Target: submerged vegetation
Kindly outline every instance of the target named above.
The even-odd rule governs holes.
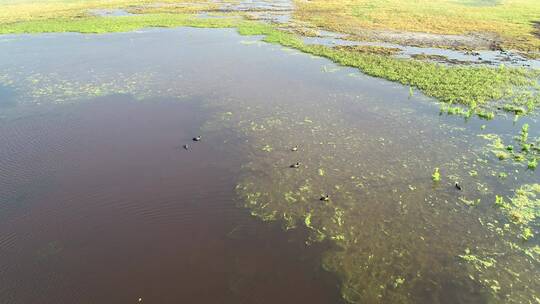
[[[509,160],[518,165],[523,163],[528,169],[535,170],[537,166],[537,161],[540,156],[540,138],[530,139],[529,136],[529,125],[525,123],[522,126],[519,136],[515,136],[514,139],[515,145],[505,144],[500,136],[496,134],[480,134],[479,136],[489,141],[487,147],[500,161]],[[516,146],[520,148],[515,148]]]
[[[305,243],[331,242],[333,247],[324,256],[323,267],[339,275],[343,297],[349,302],[379,302],[408,303],[428,290],[441,295],[447,281],[457,282],[463,290],[480,289],[480,298],[487,302],[524,303],[538,300],[538,284],[529,273],[531,261],[537,263],[540,250],[533,243],[538,233],[539,187],[536,183],[520,187],[512,197],[497,194],[482,182],[488,178],[504,180],[515,175],[493,169],[488,173],[477,165],[488,161],[479,158],[471,166],[463,157],[447,154],[458,150],[445,138],[406,151],[411,154],[408,160],[400,160],[394,152],[415,145],[410,143],[397,143],[372,135],[382,131],[374,129],[370,135],[345,123],[334,107],[320,108],[316,101],[306,100],[303,105],[265,105],[260,108],[239,101],[217,119],[249,139],[249,160],[243,169],[246,174],[236,189],[253,216],[265,221],[280,221],[285,229],[303,227],[310,233]],[[235,28],[240,35],[263,36],[262,40],[328,59],[340,65],[357,68],[366,74],[409,86],[409,99],[413,98],[417,90],[444,102],[441,113],[492,120],[500,109],[518,115],[531,114],[540,103],[540,71],[522,68],[477,66],[450,66],[431,62],[391,57],[397,50],[377,47],[335,47],[307,44],[298,36],[273,25],[227,16],[220,18],[199,18],[178,7],[153,7],[135,10],[146,14],[105,18],[79,13],[91,7],[78,1],[74,9],[45,11],[41,19],[0,13],[0,34],[62,32],[97,33],[125,32],[148,27],[176,27]],[[533,170],[537,167],[540,141],[529,136],[529,125],[523,124],[519,135],[505,143],[498,134],[481,134],[489,143],[490,153],[503,163],[512,163]],[[312,6],[333,6],[337,3],[314,0],[301,4],[296,17],[333,29],[342,27],[333,19],[324,20],[328,12],[323,11],[318,21],[302,14]],[[505,45],[511,45],[521,37],[526,41],[523,51],[537,46],[535,40],[520,32],[526,27],[516,26],[503,32]],[[354,0],[346,3],[356,17],[378,29],[376,16],[358,16],[364,1]],[[111,92],[99,88],[58,86],[67,96],[78,97],[77,90],[91,91],[97,95]],[[413,179],[413,167],[423,172],[421,183]],[[432,155],[433,151],[452,159],[446,163]],[[491,209],[489,223],[483,219],[487,203]],[[396,23],[395,30],[416,30]],[[113,7],[129,3],[118,1],[102,7]],[[470,24],[464,24],[456,33],[464,33]],[[496,251],[503,248],[509,252],[503,257]],[[420,135],[415,133],[407,139],[414,142]],[[467,170],[464,177],[457,174],[463,168]],[[434,32],[445,32],[438,28],[427,28]],[[475,216],[463,217],[463,210]],[[530,7],[536,4],[521,0]],[[471,1],[458,1],[461,6]],[[515,11],[521,19],[527,17]],[[456,17],[452,12],[448,19]]]
[[[266,42],[280,44],[310,54],[327,58],[341,65],[355,67],[369,75],[383,78],[417,88],[426,94],[449,104],[459,104],[467,106],[480,117],[493,118],[491,112],[484,110],[498,106],[492,101],[500,101],[516,107],[526,104],[531,111],[540,103],[539,84],[540,71],[502,66],[498,68],[485,67],[447,66],[441,64],[396,58],[371,52],[359,52],[354,48],[334,48],[321,45],[307,45],[296,35],[280,30],[274,26],[235,18],[198,18],[189,14],[150,14],[132,16],[108,17],[61,18],[21,22],[7,24],[0,26],[0,33],[28,33],[63,32],[99,33],[129,31],[147,27],[175,27],[180,26],[222,28],[237,28],[240,35],[263,35]]]
[[[525,241],[527,241],[534,237],[535,233],[532,232],[540,229],[536,220],[540,217],[540,184],[532,184],[530,185],[524,185],[515,191],[514,196],[507,200],[500,196],[496,197],[495,205],[501,209],[509,222],[516,226],[518,230],[517,236]]]
[[[179,26],[227,28],[236,27],[241,35],[265,35],[264,41],[290,47],[310,54],[327,58],[339,64],[358,68],[364,73],[418,88],[427,95],[432,96],[446,103],[466,105],[479,116],[491,119],[493,114],[483,108],[491,109],[497,105],[492,101],[501,101],[513,106],[525,105],[532,111],[540,102],[540,94],[538,93],[540,72],[536,71],[502,66],[498,68],[484,67],[446,66],[435,63],[395,58],[370,52],[359,52],[355,49],[343,48],[332,48],[327,46],[306,44],[297,36],[280,30],[271,25],[234,18],[200,18],[187,14],[150,14],[118,17],[91,17],[71,19],[64,18],[13,23],[0,27],[0,33],[78,32],[83,33],[99,33],[129,31],[146,27],[174,27]]]
[[[350,303],[372,302],[377,303],[412,303],[420,297],[419,290],[430,289],[435,298],[440,295],[442,281],[451,280],[466,290],[477,290],[486,301],[496,303],[526,303],[535,299],[538,286],[529,272],[530,263],[537,263],[533,245],[525,245],[518,243],[525,239],[532,243],[535,228],[505,227],[506,210],[518,210],[520,214],[538,202],[516,202],[506,209],[500,207],[494,208],[487,191],[483,200],[474,193],[476,188],[484,190],[487,186],[473,183],[485,172],[472,170],[464,176],[457,175],[463,164],[448,172],[448,164],[442,168],[451,181],[460,180],[459,184],[447,183],[441,176],[440,167],[428,169],[432,174],[424,177],[437,183],[437,188],[423,182],[411,184],[409,169],[418,167],[425,168],[426,154],[393,165],[373,155],[390,153],[387,148],[381,147],[353,127],[338,123],[323,128],[320,123],[304,124],[304,116],[298,117],[298,108],[291,108],[250,114],[237,110],[234,119],[228,121],[232,127],[237,127],[253,142],[278,147],[268,154],[258,156],[254,153],[246,167],[246,175],[236,187],[245,207],[255,216],[264,221],[279,221],[286,230],[302,226],[311,233],[305,242],[309,245],[318,242],[332,242],[335,246],[324,255],[323,267],[340,275],[342,296]],[[302,153],[289,156],[283,152],[300,133]],[[455,201],[463,204],[474,216],[464,216],[448,203]],[[302,167],[296,170],[286,169],[291,161],[298,157],[305,159]],[[325,120],[336,121],[333,110],[325,110]],[[441,154],[455,149],[443,146],[434,149]],[[269,114],[275,112],[279,117],[279,123],[275,124],[276,118]],[[321,193],[328,193],[331,199],[322,199]],[[266,127],[255,130],[250,126],[254,124]],[[314,112],[318,110],[315,105],[308,103]],[[327,143],[337,148],[325,148]],[[484,215],[485,207],[492,211]],[[504,257],[500,257],[499,251],[505,251]],[[332,168],[321,173],[321,168]],[[456,260],[445,260],[452,255]],[[302,115],[313,114],[303,110]],[[527,192],[527,198],[534,198]],[[520,287],[513,287],[516,281]],[[499,240],[504,236],[508,241]],[[501,195],[499,200],[506,201]],[[454,262],[463,267],[456,267]],[[434,260],[433,255],[440,257]]]

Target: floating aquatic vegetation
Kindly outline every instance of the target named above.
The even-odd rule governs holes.
[[[523,124],[521,130],[521,135],[520,139],[522,144],[526,144],[528,140],[528,135],[529,125],[527,124]]]
[[[492,267],[496,264],[496,260],[492,258],[487,258],[483,259],[478,257],[478,256],[471,254],[470,248],[466,248],[463,255],[459,255],[460,258],[467,262],[472,264],[477,270],[482,271],[483,269]]]
[[[459,199],[460,201],[468,206],[476,206],[480,203],[480,199],[475,200],[471,200],[467,199],[464,197],[459,197]]]
[[[484,242],[485,231],[475,225],[476,218],[468,218],[455,209],[465,209],[473,215],[478,208],[455,208],[455,194],[450,194],[442,187],[433,187],[426,175],[435,165],[444,166],[445,176],[453,165],[455,173],[469,170],[461,160],[441,163],[461,151],[445,139],[428,137],[421,132],[434,129],[432,123],[414,125],[422,130],[408,134],[401,126],[391,125],[391,118],[367,131],[357,128],[354,122],[344,122],[336,104],[318,100],[306,100],[299,106],[276,102],[271,105],[255,105],[239,100],[220,110],[219,121],[249,139],[247,147],[242,146],[242,151],[250,158],[245,164],[237,189],[244,205],[255,216],[264,221],[280,221],[285,229],[304,226],[309,232],[306,244],[327,241],[336,246],[325,254],[324,267],[338,275],[342,283],[342,294],[349,302],[412,302],[418,295],[415,291],[429,289],[440,294],[438,287],[449,279],[464,285],[470,284],[468,274],[451,259],[462,253],[464,243],[472,244]],[[508,282],[492,273],[483,273],[481,283],[496,292],[518,293],[515,303],[533,294],[526,289],[523,295]],[[480,266],[485,271],[496,267],[483,267],[497,256],[478,257],[480,263],[471,257],[460,259]],[[284,34],[271,32],[266,40],[295,44],[291,37]],[[290,153],[287,148],[297,144],[303,148],[296,153]],[[290,164],[300,160],[303,165],[297,170],[289,169]],[[442,180],[438,168],[431,174],[434,181]],[[479,204],[478,198],[466,192],[469,201]],[[324,195],[331,195],[331,201],[319,200]],[[479,191],[487,191],[488,186],[478,185]],[[256,29],[245,27],[246,32],[257,33]],[[403,151],[412,152],[404,160]],[[497,260],[496,266],[505,264]],[[517,269],[517,273],[524,273],[523,269]],[[427,257],[422,262],[418,257]],[[403,141],[399,135],[405,135]]]
[[[435,168],[435,169],[432,175],[432,179],[434,182],[438,182],[441,180],[441,176],[440,173],[439,168]]]
[[[267,152],[270,152],[274,149],[269,145],[268,144],[262,147],[263,152],[264,151]]]
[[[22,71],[17,70],[12,73],[13,78],[18,79],[16,88],[19,103],[47,104],[56,103],[69,103],[80,100],[113,94],[130,94],[137,98],[141,99],[157,93],[154,83],[157,82],[155,74],[147,72],[138,72],[128,75],[123,73],[102,75],[94,74],[91,78],[85,79],[80,77],[80,75],[62,74],[57,72],[47,73],[38,73],[26,74]]]
[[[487,111],[481,110],[483,111],[477,111],[476,113],[478,117],[483,119],[490,120],[494,119],[495,115],[495,113],[491,111]]]
[[[526,239],[530,239],[533,235],[532,230],[534,227],[530,225],[537,225],[536,219],[540,217],[540,197],[540,184],[533,184],[529,185],[525,185],[516,190],[513,197],[506,201],[502,196],[496,196],[495,205],[501,209],[509,221],[517,226],[521,234],[521,238]]]
[[[531,228],[527,227],[522,230],[521,237],[524,241],[527,241],[533,237],[534,237],[534,235]]]
[[[527,113],[528,110],[522,107],[514,105],[515,104],[505,104],[502,109],[508,112],[511,112],[517,115],[521,115]],[[534,108],[534,106],[531,102],[531,108]]]
[[[183,26],[217,28],[227,28],[236,27],[241,35],[264,35],[264,41],[278,44],[320,57],[325,57],[341,65],[355,67],[369,75],[383,78],[416,88],[426,94],[447,103],[456,103],[468,106],[472,109],[481,104],[489,108],[490,102],[497,101],[512,103],[516,100],[524,100],[527,95],[527,104],[533,107],[540,103],[538,72],[522,69],[502,67],[497,68],[485,67],[450,67],[434,63],[396,58],[385,55],[357,52],[345,49],[336,49],[320,45],[305,44],[299,37],[271,25],[234,18],[200,18],[187,14],[146,14],[120,17],[89,17],[73,19],[57,19],[37,20],[7,24],[0,28],[0,33],[80,32],[85,33],[97,33],[129,31],[147,27],[168,27]],[[477,115],[481,118],[493,119],[495,115],[492,110],[476,110]],[[472,116],[472,111],[466,114]]]
[[[241,123],[244,134],[249,137],[251,145],[268,144],[274,147],[289,147],[299,144],[302,151],[292,153],[276,149],[263,156],[255,152],[237,189],[246,207],[263,220],[267,220],[270,215],[286,229],[302,226],[310,232],[305,243],[309,245],[318,242],[331,242],[337,247],[324,253],[323,268],[340,276],[342,296],[349,302],[412,302],[414,288],[424,288],[428,278],[435,278],[437,273],[444,272],[463,284],[478,284],[486,288],[481,292],[513,296],[518,302],[530,296],[529,290],[526,295],[510,287],[511,282],[504,273],[500,274],[496,269],[511,267],[512,271],[522,274],[524,269],[514,266],[518,261],[505,262],[499,261],[497,255],[484,255],[463,254],[463,239],[452,241],[456,235],[467,235],[469,247],[485,243],[486,248],[498,242],[492,239],[488,242],[475,236],[468,231],[475,226],[467,221],[467,217],[453,211],[444,210],[445,202],[453,197],[457,201],[475,208],[466,208],[472,215],[483,209],[482,201],[472,187],[466,189],[467,197],[446,196],[444,188],[407,180],[411,173],[403,173],[420,168],[430,170],[424,160],[414,164],[408,161],[389,164],[378,157],[382,153],[391,153],[393,149],[392,138],[376,136],[369,137],[336,119],[336,109],[319,110],[321,106],[304,101],[302,110],[291,105],[284,108],[250,108],[251,113],[243,111],[234,118],[247,123]],[[440,256],[465,256],[456,261],[472,267],[467,272],[451,263],[446,266],[431,262],[425,264],[413,258],[425,248],[437,251]],[[465,176],[449,174],[450,179],[465,182],[465,178],[483,180],[485,173],[478,168],[445,164],[445,170],[469,168]],[[464,228],[460,233],[439,231],[438,217],[443,222],[465,221],[469,224],[452,226],[452,230]],[[283,123],[269,126],[260,131],[251,129],[251,122],[258,124],[271,120],[272,115],[279,116]],[[299,158],[302,162],[302,170],[289,170],[288,166]],[[482,183],[479,188],[483,195],[489,195],[488,185]],[[431,171],[442,181],[440,169]],[[430,224],[418,224],[417,215]],[[238,116],[258,117],[256,121]],[[507,150],[500,140],[497,147]],[[404,236],[403,230],[415,231]],[[332,200],[322,200],[327,194]],[[332,124],[320,123],[332,120]],[[499,235],[494,226],[494,234]]]
[[[462,106],[453,106],[450,104],[443,104],[441,105],[440,114],[445,113],[449,115],[461,115],[467,117],[470,115],[468,114],[473,112],[469,110],[468,110]]]
[[[521,151],[516,151],[513,145],[506,145],[498,134],[480,134],[479,136],[489,141],[487,146],[494,155],[500,160],[512,159],[517,164],[521,163],[527,160],[526,165],[529,169],[534,170],[537,165],[537,160],[539,156],[539,152],[536,148],[536,144],[529,142],[528,128],[529,128],[528,124],[524,124],[521,129],[520,136],[515,137],[516,140],[521,148]]]
[[[538,160],[535,156],[535,158],[531,159],[528,163],[527,165],[529,169],[534,170],[537,168],[538,162]]]

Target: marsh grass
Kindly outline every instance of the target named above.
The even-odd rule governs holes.
[[[216,4],[214,2],[205,0],[183,0],[181,4],[173,0],[161,0],[158,2],[151,0],[49,0],[45,1],[27,0],[0,0],[0,27],[17,22],[34,21],[52,19],[89,17],[88,11],[92,9],[112,9],[121,8],[138,12],[167,13],[193,13],[208,9],[215,8]],[[232,1],[222,1],[225,2],[234,2]]]
[[[189,14],[149,14],[132,16],[114,17],[61,18],[11,23],[0,27],[0,34],[20,33],[67,32],[94,33],[123,32],[148,27],[178,27],[183,26],[213,28],[237,28],[240,35],[263,35],[264,41],[293,48],[305,53],[327,58],[341,65],[357,68],[365,74],[386,79],[419,89],[425,94],[438,99],[443,102],[464,105],[474,108],[480,118],[492,119],[494,115],[491,111],[479,109],[481,107],[490,107],[490,101],[501,101],[512,105],[515,100],[524,100],[526,95],[529,106],[533,108],[540,103],[540,96],[537,91],[540,72],[517,68],[510,68],[502,66],[497,68],[487,67],[446,66],[441,64],[395,58],[380,54],[359,52],[345,48],[334,48],[321,45],[307,45],[298,36],[278,29],[271,25],[235,18],[199,18]]]
[[[367,46],[359,45],[353,45],[351,46],[345,45],[341,46],[335,46],[334,49],[339,50],[343,50],[353,52],[372,54],[385,55],[387,56],[399,54],[402,50],[398,48],[394,48],[377,46],[373,46],[365,45]]]
[[[294,16],[296,20],[311,23],[313,26],[335,31],[350,33],[367,30],[420,32],[438,34],[450,34],[467,35],[471,33],[483,33],[489,36],[494,36],[502,41],[502,46],[509,49],[538,52],[540,48],[540,38],[538,34],[537,23],[540,18],[540,2],[535,0],[507,0],[498,2],[491,5],[470,5],[480,1],[456,0],[424,0],[412,1],[390,0],[349,0],[345,1],[331,0],[313,0],[309,1],[295,0],[296,9]]]
[[[213,28],[228,28],[237,26],[239,22],[235,19],[229,18],[211,18],[203,19],[187,14],[151,14],[149,15],[121,16],[122,17],[96,17],[74,18],[61,18],[20,22],[14,23],[0,27],[0,34],[29,33],[66,32],[91,33],[98,34],[100,33],[127,32],[143,28],[156,27],[179,27],[183,26]]]
[[[469,106],[475,109],[480,106],[489,107],[489,102],[497,100],[510,103],[523,99],[524,94],[530,97],[528,101],[533,108],[540,103],[540,96],[537,91],[539,72],[524,69],[501,66],[497,68],[483,66],[479,67],[447,66],[435,63],[414,61],[375,54],[357,52],[346,49],[337,49],[319,45],[306,45],[297,37],[291,34],[282,32],[269,26],[261,25],[238,31],[242,34],[266,35],[264,41],[295,48],[303,52],[327,58],[341,65],[355,67],[364,73],[373,76],[383,78],[420,89],[425,94],[436,98],[447,103],[455,103]],[[478,117],[491,119],[495,116],[491,111],[478,109]]]

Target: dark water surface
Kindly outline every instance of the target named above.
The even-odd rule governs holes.
[[[191,137],[197,133],[206,116],[196,102],[185,102],[154,100],[150,103],[141,103],[124,96],[111,96],[79,105],[51,108],[41,115],[22,118],[1,127],[0,176],[1,220],[0,299],[2,303],[136,303],[139,296],[147,303],[296,303],[300,302],[329,303],[340,299],[335,281],[330,274],[320,270],[317,259],[317,250],[305,251],[299,234],[284,234],[278,226],[269,226],[259,222],[235,204],[234,188],[240,159],[236,155],[216,150],[207,140],[191,145]],[[180,146],[188,142],[192,147],[188,152]]]
[[[328,61],[260,42],[256,37],[240,37],[232,30],[185,29],[150,29],[136,32],[100,35],[58,34],[0,36],[0,94],[9,94],[12,105],[0,111],[0,303],[127,303],[141,298],[151,303],[339,303],[341,296],[353,303],[524,303],[540,296],[538,256],[527,254],[539,241],[521,242],[494,204],[495,195],[512,196],[516,187],[540,181],[539,171],[526,170],[526,165],[498,160],[480,136],[495,133],[510,145],[524,122],[529,123],[531,139],[540,135],[537,117],[512,121],[512,117],[498,117],[493,122],[440,115],[438,104],[400,85],[364,76],[353,69],[338,67]],[[433,183],[431,174],[440,167],[442,182]],[[488,264],[461,258],[467,252]],[[330,194],[330,202],[319,201],[322,194]],[[202,142],[190,142],[198,133],[203,136]],[[456,180],[463,185],[463,192],[454,187]],[[298,169],[289,168],[295,162],[302,163]],[[187,142],[192,150],[181,149]]]

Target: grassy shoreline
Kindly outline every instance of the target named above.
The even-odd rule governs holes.
[[[505,49],[515,49],[526,52],[540,52],[540,37],[535,29],[535,25],[540,19],[540,2],[533,0],[508,0],[496,1],[486,0],[482,1],[468,0],[437,0],[433,1],[425,0],[411,1],[389,0],[358,0],[336,1],[319,0],[307,1],[295,0],[296,9],[295,16],[297,20],[310,23],[317,27],[340,32],[374,35],[379,31],[438,34],[439,35],[462,35],[472,38],[479,35],[491,42],[486,47],[501,47]],[[441,46],[448,42],[440,41]]]
[[[382,78],[416,88],[426,94],[446,103],[450,109],[469,108],[458,114],[486,116],[499,105],[496,100],[527,109],[522,114],[532,111],[540,103],[537,91],[539,71],[502,67],[497,68],[483,67],[450,67],[439,64],[394,58],[380,54],[364,53],[318,45],[306,45],[301,38],[270,25],[236,18],[217,18],[201,19],[192,15],[172,14],[150,14],[121,17],[97,17],[61,18],[20,22],[0,27],[0,33],[35,33],[58,32],[101,33],[126,32],[149,27],[175,27],[234,28],[242,35],[262,35],[264,41],[292,48],[308,54],[327,58],[341,65],[354,67],[366,74]],[[239,195],[247,202],[259,201],[260,205],[246,205],[254,214],[264,220],[275,220],[277,211],[283,211],[282,217],[292,225],[303,224],[312,231],[313,243],[320,238],[328,238],[349,251],[339,251],[328,253],[324,265],[327,270],[340,274],[342,281],[342,295],[348,302],[356,302],[360,297],[376,301],[378,294],[359,294],[359,290],[378,291],[380,286],[376,285],[377,280],[364,280],[363,269],[358,267],[361,263],[375,259],[374,265],[386,263],[384,252],[377,256],[366,255],[362,247],[356,244],[356,239],[362,239],[362,233],[355,234],[350,228],[350,223],[355,223],[357,213],[345,211],[336,204],[320,203],[317,208],[324,210],[291,208],[280,210],[281,205],[275,206],[273,210],[262,204],[269,202],[284,202],[281,197],[272,198],[273,193],[265,194],[268,184],[246,180],[246,184],[238,184]],[[499,283],[493,280],[493,273],[505,268],[504,264],[495,268],[495,260],[489,257],[475,256],[476,251],[467,248],[459,258],[480,270],[475,280],[497,293],[500,288]],[[389,273],[381,275],[378,281],[391,282],[384,288],[396,302],[405,302],[399,289],[414,285],[414,278],[398,276]],[[530,203],[520,203],[531,196],[523,189],[525,195],[517,196],[507,204],[501,204],[502,211],[512,217],[514,209],[527,215]],[[318,191],[322,186],[313,187],[307,182],[295,192],[286,192],[285,200],[292,205],[305,197],[319,199],[309,191]],[[315,178],[326,181],[331,173],[320,168]],[[332,195],[333,202],[357,201],[336,195]],[[394,262],[398,263],[402,253],[407,257],[408,252],[397,252]],[[336,188],[336,193],[347,193],[347,188]],[[416,244],[424,244],[424,239],[415,238]],[[362,288],[365,282],[372,284],[371,288]],[[273,146],[291,146],[291,143],[278,145],[279,140]],[[289,180],[280,178],[269,182]],[[290,183],[283,183],[283,190]],[[396,238],[394,243],[403,244]],[[514,302],[520,302],[522,298],[517,298]],[[526,218],[526,225],[532,221]],[[350,183],[356,182],[356,176]],[[363,142],[356,147],[367,144]],[[374,248],[387,248],[382,246]]]
[[[504,109],[519,109],[520,114],[532,112],[540,102],[540,71],[505,67],[494,68],[490,67],[446,66],[441,64],[396,58],[379,54],[357,52],[342,48],[334,48],[326,46],[305,44],[301,38],[270,25],[238,18],[199,18],[190,14],[146,14],[142,15],[115,17],[97,17],[63,18],[18,22],[0,26],[0,34],[44,33],[59,32],[100,33],[125,32],[150,27],[175,27],[236,28],[240,35],[263,35],[263,41],[297,49],[302,52],[326,58],[341,65],[353,67],[368,75],[393,81],[419,90],[428,96],[433,97],[447,104],[456,104],[465,106],[469,109],[460,113],[467,116],[475,114],[489,118],[501,102],[507,105]]]

